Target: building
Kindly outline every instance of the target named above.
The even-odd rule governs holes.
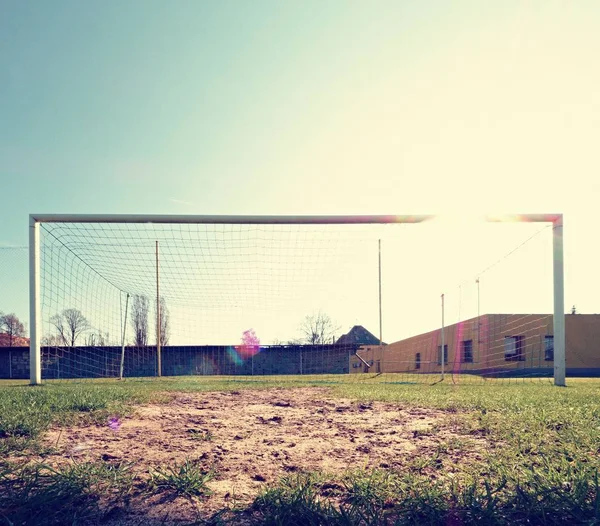
[[[354,325],[350,331],[336,340],[336,345],[344,345],[348,344],[352,345],[356,344],[367,345],[379,345],[379,339],[361,325]],[[384,342],[383,345],[387,345]]]
[[[503,376],[534,375],[549,376],[553,375],[554,359],[553,332],[553,316],[545,314],[489,314],[444,327],[444,350],[442,351],[442,331],[439,329],[389,344],[384,348],[364,344],[351,359],[350,373],[369,372],[390,372],[438,374],[442,372],[442,366],[445,372]],[[600,376],[600,314],[572,314],[565,317],[566,351],[567,376]]]

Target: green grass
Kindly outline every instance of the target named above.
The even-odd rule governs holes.
[[[213,440],[213,436],[211,432],[209,431],[204,432],[204,431],[196,429],[188,429],[188,432],[192,440],[203,441],[211,441]]]
[[[26,462],[30,455],[43,453],[39,438],[50,425],[68,426],[75,422],[105,422],[109,415],[127,415],[137,404],[152,401],[168,403],[172,392],[280,388],[310,386],[327,387],[333,397],[351,398],[366,403],[378,400],[406,406],[438,409],[444,413],[444,426],[458,438],[438,440],[435,450],[420,457],[405,455],[401,469],[359,470],[336,476],[302,474],[283,480],[265,490],[249,509],[240,511],[248,521],[260,524],[402,525],[407,524],[600,524],[600,381],[570,380],[568,388],[557,388],[546,382],[539,383],[490,381],[480,384],[444,382],[436,385],[411,385],[405,377],[361,375],[354,377],[317,376],[254,378],[206,378],[190,377],[50,383],[34,388],[24,385],[0,384],[0,459],[11,454],[11,460],[0,460],[0,523],[13,524],[75,523],[94,511],[102,500],[121,501],[135,483],[127,467],[104,464],[72,465],[59,471]],[[212,474],[191,463],[154,469],[149,481],[137,481],[151,491],[167,491],[188,496],[206,496]],[[469,437],[483,437],[489,446],[477,461],[457,462],[462,452],[469,453]],[[431,439],[440,431],[435,428],[415,432]],[[198,433],[198,440],[213,439]]]
[[[72,463],[60,468],[53,468],[40,463],[23,465],[3,463],[0,467],[0,522],[12,525],[43,525],[76,524],[103,514],[100,498],[124,501],[132,489],[135,477],[126,464],[113,465],[102,463]]]
[[[171,466],[162,466],[151,470],[149,486],[150,490],[161,492],[162,491],[168,491],[178,496],[184,496],[190,498],[206,496],[211,493],[207,485],[209,481],[213,479],[215,475],[214,471],[204,469],[192,461],[186,460],[185,462]]]
[[[305,474],[283,479],[276,485],[264,491],[253,503],[255,524],[282,525],[386,525],[405,526],[417,524],[453,524],[467,525],[510,524],[521,525],[598,524],[600,499],[598,477],[575,477],[573,486],[563,479],[557,480],[541,475],[525,480],[511,480],[503,477],[491,478],[470,476],[466,473],[450,482],[441,478],[434,480],[429,476],[407,470],[383,472],[375,470],[371,472],[354,472],[344,478],[346,483],[340,488],[339,478],[329,478],[313,474]]]

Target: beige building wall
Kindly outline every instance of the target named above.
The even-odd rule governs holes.
[[[444,331],[447,359],[443,369],[448,372],[494,373],[543,370],[553,369],[553,326],[552,315],[540,314],[489,314],[448,326]],[[367,368],[357,356],[351,356],[350,373],[371,372],[441,373],[441,328],[387,345],[381,349],[377,346],[364,346],[357,354],[372,367]],[[600,374],[600,314],[576,314],[565,316],[567,369],[576,374]]]

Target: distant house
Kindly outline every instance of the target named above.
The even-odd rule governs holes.
[[[353,345],[357,344],[362,345],[379,345],[380,342],[379,339],[361,325],[355,325],[348,333],[341,336],[335,343],[338,344],[348,344]],[[387,345],[384,342],[383,345]]]
[[[0,333],[0,347],[29,347],[30,343],[29,338],[25,338],[13,336],[11,341],[11,335],[4,333]]]

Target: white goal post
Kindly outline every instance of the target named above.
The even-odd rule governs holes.
[[[42,340],[41,321],[40,224],[47,223],[129,223],[146,224],[150,223],[180,225],[186,224],[207,225],[312,225],[397,224],[401,223],[410,224],[423,223],[438,216],[430,215],[298,215],[261,215],[255,216],[237,215],[131,215],[75,214],[31,214],[29,218],[30,278],[30,385],[42,384],[41,344]],[[512,215],[485,216],[485,221],[498,222],[551,223],[553,232],[553,324],[554,346],[554,385],[565,386],[566,367],[565,346],[564,275],[563,248],[563,214],[532,214]]]

